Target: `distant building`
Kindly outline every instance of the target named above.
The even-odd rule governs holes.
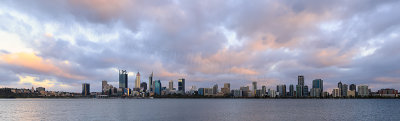
[[[204,96],[204,88],[198,88],[198,95]]]
[[[306,84],[303,89],[304,89],[303,92],[303,96],[307,97],[308,95],[309,97],[309,93],[308,86]]]
[[[279,97],[286,97],[286,85],[284,84],[276,86],[279,87],[276,89],[280,91],[278,91],[279,93]]]
[[[302,85],[296,85],[296,97],[303,97],[303,92],[304,86]]]
[[[178,82],[178,90],[181,94],[185,94],[185,79],[183,78],[181,79],[179,79]]]
[[[365,97],[369,96],[369,90],[367,85],[359,85],[358,88],[358,96]]]
[[[37,86],[36,91],[40,93],[40,92],[45,91],[45,88],[43,87],[38,87]]]
[[[300,85],[304,86],[304,76],[303,75],[299,75],[298,78],[298,85]]]
[[[128,88],[128,74],[126,70],[119,70],[119,88],[125,89],[123,88]]]
[[[294,97],[295,95],[294,91],[295,93],[294,88],[293,84],[290,84],[289,87],[289,96]]]
[[[216,83],[213,87],[213,93],[215,96],[218,92],[218,85]]]
[[[88,83],[83,83],[82,86],[82,96],[89,96],[90,94],[90,84]]]
[[[261,91],[261,96],[264,97],[266,96],[266,90],[267,92],[266,86],[263,85]]]
[[[276,91],[274,90],[268,89],[268,96],[272,98],[275,98],[276,96]]]
[[[173,90],[173,80],[170,80],[169,83],[169,89],[172,90]]]
[[[213,94],[213,88],[204,88],[204,96],[212,96]]]
[[[253,88],[252,92],[253,90],[253,94],[255,97],[256,93],[257,87],[257,82],[253,81],[255,82],[252,82]]]
[[[149,91],[152,92],[153,92],[154,88],[153,79],[153,72],[152,72],[149,77]]]
[[[355,84],[351,84],[349,88],[349,90],[356,91],[356,85]]]
[[[140,88],[140,81],[141,83],[140,78],[140,73],[138,72],[137,71],[135,83],[135,88]]]
[[[322,96],[323,88],[323,80],[321,79],[316,79],[314,80],[313,81],[312,88],[310,92],[310,96],[313,97],[320,97]]]
[[[221,87],[221,91],[226,95],[229,95],[230,93],[230,83],[224,83],[224,87],[222,89]]]
[[[398,90],[386,88],[387,89],[383,89],[379,90],[378,91],[379,96],[386,97],[398,97]]]
[[[161,81],[160,80],[156,80],[154,83],[154,91],[155,95],[161,95],[162,88]]]
[[[147,88],[147,83],[146,82],[142,82],[140,85],[140,89],[144,92],[146,92]]]
[[[240,87],[240,89],[242,92],[242,97],[248,97],[250,92],[251,92],[249,86],[242,86],[244,87]]]
[[[342,97],[343,90],[342,89],[342,85],[341,80],[338,84],[337,88],[339,89],[340,97]]]
[[[347,97],[356,97],[356,91],[354,90],[348,90],[347,93]]]
[[[341,97],[340,93],[340,89],[338,88],[334,88],[332,91],[332,97]]]
[[[347,96],[348,89],[348,85],[347,84],[343,84],[342,87],[342,97],[347,97],[348,95]]]
[[[243,91],[241,90],[233,90],[233,96],[236,97],[242,97]]]

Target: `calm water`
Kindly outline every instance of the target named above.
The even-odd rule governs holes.
[[[169,120],[173,121],[188,120],[208,120],[212,121],[227,120],[239,120],[243,121],[254,120],[348,120],[378,120],[382,121],[393,120],[400,120],[400,100],[396,99],[302,99],[0,99],[0,120]]]

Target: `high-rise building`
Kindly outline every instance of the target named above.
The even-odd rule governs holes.
[[[128,74],[126,70],[119,70],[119,88],[125,89],[123,88],[128,88]]]
[[[276,86],[279,87],[277,89],[279,90],[278,95],[279,93],[279,97],[286,97],[286,85],[284,84]]]
[[[365,97],[369,96],[369,90],[367,85],[359,85],[358,88],[358,96]]]
[[[340,97],[341,97],[343,92],[342,89],[342,85],[341,80],[338,84],[339,94],[340,92]]]
[[[149,91],[152,92],[153,92],[154,87],[153,80],[153,72],[152,72],[149,77]]]
[[[88,83],[83,83],[82,86],[82,96],[89,96],[90,94],[90,84]]]
[[[269,97],[274,98],[276,97],[276,91],[271,89],[268,89],[268,93]]]
[[[253,89],[253,95],[255,96],[257,88],[257,82],[255,80],[253,83],[252,81]]]
[[[102,92],[104,92],[108,85],[106,80],[103,80],[102,83]]]
[[[213,93],[215,96],[218,92],[218,85],[216,83],[213,87]]]
[[[221,91],[226,95],[229,95],[230,93],[230,83],[224,83],[224,87],[222,89],[221,87]]]
[[[266,96],[266,90],[267,92],[266,88],[267,87],[263,85],[261,91],[261,96],[264,96],[262,97]]]
[[[185,94],[185,79],[183,78],[181,79],[179,79],[178,82],[178,89],[179,93],[184,94]]]
[[[296,97],[303,97],[303,92],[304,86],[302,85],[296,85]]]
[[[173,90],[173,80],[170,80],[169,83],[169,89],[172,90]]]
[[[308,95],[309,97],[309,92],[308,87],[306,84],[303,89],[303,96],[307,97]]]
[[[140,78],[140,73],[138,72],[137,71],[135,83],[135,88],[140,88],[140,81],[141,83]]]
[[[154,91],[156,95],[161,95],[162,88],[161,90],[162,87],[161,82],[160,80],[156,80],[154,83]]]
[[[313,80],[312,88],[310,92],[310,96],[315,97],[321,97],[323,93],[323,80],[321,79],[317,79]]]
[[[242,97],[248,97],[250,92],[250,90],[249,86],[242,86],[244,87],[240,87],[240,89],[242,92]],[[230,84],[229,87],[230,89]],[[225,93],[225,92],[224,91],[224,93]]]
[[[289,87],[289,96],[294,97],[295,96],[294,92],[294,88],[293,84],[290,84]]]
[[[341,97],[340,93],[340,89],[338,88],[334,88],[332,91],[332,96],[335,97]]]
[[[299,75],[298,78],[298,85],[300,85],[304,86],[304,76],[303,75]]]
[[[146,82],[142,82],[140,85],[140,90],[143,90],[141,91],[146,92],[147,88],[147,83]]]
[[[347,84],[343,84],[342,87],[342,95],[343,97],[347,97],[348,85]]]
[[[354,91],[356,91],[356,85],[355,84],[351,84],[349,88],[349,90]]]

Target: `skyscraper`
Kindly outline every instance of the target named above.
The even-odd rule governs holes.
[[[161,87],[162,89],[161,81],[160,80],[156,80],[154,83],[154,91],[156,95],[161,95],[161,89],[162,91]]]
[[[266,90],[267,92],[266,88],[267,87],[263,85],[261,91],[261,96],[264,96],[262,97],[266,96]]]
[[[295,96],[294,92],[294,88],[293,84],[290,84],[289,87],[289,96],[293,96],[291,97]]]
[[[173,80],[170,80],[169,83],[169,89],[172,90],[173,90]]]
[[[221,91],[226,95],[229,95],[230,93],[230,83],[224,83],[224,87],[222,89],[221,87]]]
[[[342,95],[343,97],[347,97],[348,85],[347,84],[343,84],[342,87]]]
[[[153,90],[154,85],[153,84],[153,72],[152,72],[149,77],[149,89],[151,93]]]
[[[253,83],[252,81],[253,89],[253,96],[255,96],[257,88],[257,82],[255,80]]]
[[[303,89],[303,96],[307,97],[308,95],[309,97],[309,92],[308,87],[306,84]]]
[[[142,92],[146,92],[147,88],[147,83],[146,82],[142,82],[140,85],[140,89],[144,91]]]
[[[365,97],[369,96],[369,90],[367,85],[359,85],[358,88],[358,96]]]
[[[356,90],[356,85],[355,84],[351,84],[349,88],[349,90],[354,91]]]
[[[125,89],[123,88],[128,88],[128,74],[126,70],[119,70],[119,88]]]
[[[213,93],[215,96],[218,92],[218,85],[216,83],[213,87]]]
[[[88,83],[83,83],[82,86],[82,96],[89,96],[90,94],[90,84]]]
[[[140,74],[141,73],[137,72],[135,83],[135,88],[140,88]]]
[[[341,80],[338,84],[338,87],[340,95],[339,94],[340,98],[342,95],[342,91],[343,93],[342,89],[342,85]]]
[[[300,85],[304,86],[304,76],[303,75],[299,75],[298,78],[298,85]]]
[[[183,78],[181,79],[179,79],[178,82],[178,90],[181,94],[185,94],[185,79]]]
[[[312,97],[321,97],[323,93],[323,80],[321,79],[317,79],[313,80],[313,82],[311,92],[310,92]]]
[[[277,86],[279,90],[279,97],[286,97],[286,85],[284,84],[280,85]]]
[[[108,87],[107,81],[105,80],[103,80],[102,83],[102,93],[104,94],[106,91],[107,86]]]

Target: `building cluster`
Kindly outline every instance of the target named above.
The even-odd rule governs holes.
[[[208,88],[196,88],[196,86],[192,86],[192,88],[188,90],[185,89],[185,78],[177,79],[177,85],[178,89],[174,88],[174,81],[172,80],[168,81],[168,86],[162,84],[160,80],[153,80],[153,73],[150,74],[148,78],[148,83],[144,82],[141,82],[141,76],[139,72],[136,75],[134,86],[131,88],[128,87],[128,72],[125,70],[119,70],[119,87],[115,87],[104,80],[102,82],[102,88],[101,92],[90,92],[90,83],[82,83],[82,93],[59,92],[55,91],[46,91],[44,87],[40,87],[29,89],[0,88],[0,95],[15,94],[29,94],[42,97],[50,96],[87,97],[141,97],[180,96],[185,97],[185,96],[208,97],[223,97],[246,98],[250,97],[265,98],[344,98],[367,97],[398,97],[398,90],[388,88],[379,90],[376,92],[371,92],[367,85],[358,85],[352,84],[348,85],[341,82],[338,83],[337,88],[335,88],[330,92],[324,91],[323,83],[323,79],[314,79],[312,82],[312,86],[305,85],[305,80],[304,76],[300,75],[297,78],[297,85],[290,84],[287,88],[287,84],[282,84],[276,85],[276,89],[267,89],[265,85],[262,85],[261,88],[258,88],[257,82],[252,82],[251,86],[242,86],[238,89],[231,89],[230,83],[225,83],[221,88],[216,84]]]

